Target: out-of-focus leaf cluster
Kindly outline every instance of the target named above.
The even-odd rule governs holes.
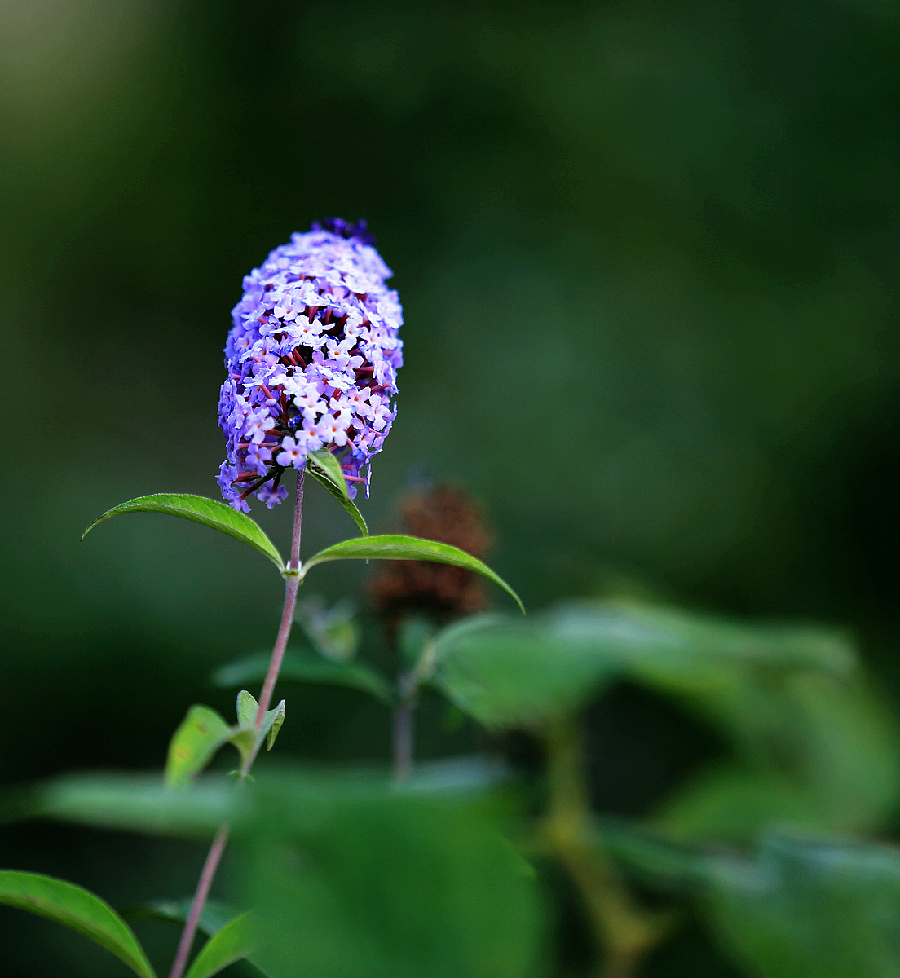
[[[402,788],[378,770],[269,769],[239,791],[215,774],[195,778],[217,747],[254,725],[255,701],[242,691],[235,728],[205,708],[193,708],[173,739],[168,778],[178,791],[149,778],[92,776],[62,778],[12,796],[4,804],[5,818],[42,817],[164,835],[208,836],[226,822],[241,853],[234,902],[255,911],[252,923],[233,912],[204,923],[210,938],[194,963],[198,975],[243,957],[269,978],[342,975],[519,978],[554,974],[552,890],[543,868],[557,857],[574,876],[582,900],[605,893],[607,918],[636,934],[630,976],[672,927],[655,925],[627,892],[632,880],[675,908],[690,903],[721,950],[748,976],[779,978],[889,978],[900,970],[900,858],[893,848],[853,836],[878,830],[895,809],[900,785],[897,724],[867,678],[847,637],[820,628],[744,625],[657,606],[606,602],[563,604],[527,619],[484,615],[434,631],[418,628],[417,678],[490,732],[522,728],[546,743],[547,792],[503,766],[478,761],[422,765]],[[696,773],[639,821],[616,820],[588,810],[560,728],[577,729],[580,713],[622,681],[643,685],[698,717],[730,745],[730,759]],[[393,704],[392,683],[352,645],[335,658],[331,630],[350,636],[347,612],[310,607],[305,647],[287,655],[284,680],[344,686]],[[64,919],[71,892],[60,889],[47,915],[92,936],[128,962],[130,939]],[[257,679],[264,664],[252,657],[218,670],[218,683]],[[153,914],[174,919],[183,917],[184,906]],[[600,949],[615,954],[615,932]],[[96,898],[78,893],[72,899],[80,906]]]

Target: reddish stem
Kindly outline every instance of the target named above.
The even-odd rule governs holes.
[[[216,834],[204,864],[188,917],[182,932],[177,952],[170,974],[170,978],[182,978],[202,911],[209,893],[210,888],[228,839],[229,825],[222,825]]]
[[[299,471],[297,481],[297,489],[294,512],[291,553],[287,567],[284,608],[278,633],[260,698],[255,720],[256,746],[241,766],[239,784],[243,783],[249,774],[261,744],[263,725],[284,656],[292,625],[299,583],[299,554],[301,537],[304,472]],[[182,978],[196,933],[197,927],[229,835],[229,824],[224,824],[217,832],[206,858],[170,973],[169,978]]]

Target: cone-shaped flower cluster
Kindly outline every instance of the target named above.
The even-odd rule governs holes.
[[[379,451],[395,415],[390,399],[396,392],[396,371],[402,364],[402,341],[397,337],[403,316],[396,292],[384,286],[391,273],[371,243],[363,222],[354,226],[336,218],[303,234],[294,234],[290,243],[274,249],[262,266],[243,279],[244,295],[233,311],[233,324],[225,348],[228,376],[221,389],[218,420],[227,438],[227,457],[217,477],[224,497],[238,510],[248,511],[247,498],[253,493],[271,508],[288,494],[279,484],[287,468],[304,469],[309,453],[326,448],[339,457],[351,497],[359,483],[369,484],[371,456]]]

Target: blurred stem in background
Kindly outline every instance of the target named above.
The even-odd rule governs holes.
[[[550,852],[558,858],[571,878],[582,900],[597,949],[598,961],[594,974],[599,978],[636,978],[641,961],[663,937],[670,927],[670,919],[649,913],[638,906],[615,867],[592,840],[590,812],[577,717],[561,717],[546,723],[545,742],[548,789],[548,807],[543,826],[542,836]]]
[[[394,779],[397,784],[403,784],[412,773],[415,729],[415,710],[418,692],[419,678],[417,669],[401,671],[397,681],[398,701],[394,711],[393,724],[393,767]]]
[[[304,474],[302,469],[297,476],[290,557],[285,572],[285,598],[281,622],[260,696],[255,719],[255,748],[248,753],[240,768],[238,786],[246,782],[264,737],[263,727],[291,632],[300,580],[299,571],[299,554],[301,541]],[[182,978],[201,915],[228,839],[229,825],[223,825],[216,834],[204,864],[180,940],[169,978]]]

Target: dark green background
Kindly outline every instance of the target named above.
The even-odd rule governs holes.
[[[225,708],[230,697],[205,682],[213,666],[273,639],[281,586],[263,559],[198,527],[147,515],[107,524],[81,545],[82,528],[111,505],[144,492],[185,491],[212,495],[224,445],[214,419],[223,343],[244,274],[293,231],[327,215],[368,219],[405,305],[405,358],[396,426],[374,468],[373,498],[362,507],[374,530],[395,530],[397,495],[422,471],[468,486],[490,509],[497,538],[491,561],[534,608],[565,596],[638,590],[727,614],[826,621],[851,628],[883,682],[895,689],[898,392],[897,287],[900,246],[900,14],[889,0],[649,3],[279,3],[7,0],[0,8],[0,326],[5,362],[0,779],[9,784],[71,768],[160,766],[169,734],[193,700]],[[189,889],[196,851],[45,827],[3,830],[3,864],[65,875],[118,903]],[[593,752],[608,810],[638,811],[711,746],[687,720],[626,690],[598,718]],[[389,741],[385,717],[353,694],[300,693],[283,734],[285,750],[320,758],[382,757]],[[14,973],[105,974],[75,938],[61,937],[32,964],[31,939],[45,945],[49,926],[3,911]],[[352,525],[330,501],[310,492],[305,552],[352,533]],[[366,569],[332,564],[310,586],[333,598],[359,587]],[[283,547],[289,513],[258,516]]]

